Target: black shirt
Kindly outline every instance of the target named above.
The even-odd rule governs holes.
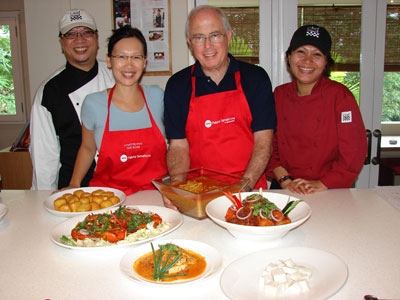
[[[59,189],[69,185],[78,151],[81,145],[82,133],[81,123],[69,96],[69,94],[79,89],[93,79],[98,73],[98,64],[96,60],[94,67],[87,72],[80,69],[76,68],[67,62],[65,69],[47,82],[44,87],[42,100],[41,104],[51,113],[56,134],[59,138],[60,146],[60,161],[61,165],[59,173],[58,187]],[[92,177],[95,164],[94,161],[82,182],[81,186],[88,186],[89,182]]]

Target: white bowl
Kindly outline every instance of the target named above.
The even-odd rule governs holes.
[[[230,223],[225,221],[225,215],[228,209],[233,204],[226,196],[222,196],[211,201],[206,207],[206,213],[214,222],[228,230],[235,238],[257,241],[269,241],[279,239],[286,235],[290,231],[304,223],[311,216],[311,208],[307,203],[303,201],[298,204],[288,215],[292,222],[288,224],[273,226],[247,226]],[[281,194],[268,192],[264,192],[262,195],[281,209],[288,203],[289,196]],[[246,192],[241,194],[242,199],[258,192]],[[290,200],[298,200],[300,199],[290,196]]]

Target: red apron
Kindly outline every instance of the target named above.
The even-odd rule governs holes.
[[[152,184],[151,180],[166,174],[167,172],[165,155],[166,153],[166,144],[163,136],[157,126],[148,107],[142,88],[139,86],[141,92],[153,127],[133,130],[113,131],[109,131],[109,126],[110,106],[113,93],[114,87],[110,91],[108,99],[108,113],[96,168],[89,186],[95,186],[112,187],[123,191],[128,195],[141,190],[156,189]]]
[[[192,75],[192,92],[186,128],[186,136],[190,146],[190,168],[195,168],[204,167],[236,175],[242,177],[250,159],[254,143],[254,137],[251,128],[252,116],[244,93],[240,81],[240,72],[235,72],[236,90],[195,97],[195,83],[196,77]],[[266,178],[262,175],[255,188],[263,187],[267,188]]]

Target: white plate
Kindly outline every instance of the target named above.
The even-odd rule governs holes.
[[[124,275],[138,283],[148,285],[167,286],[185,284],[207,279],[216,274],[222,266],[222,256],[216,249],[206,244],[197,241],[189,240],[159,240],[153,244],[155,250],[158,250],[158,245],[162,245],[168,243],[172,243],[182,248],[189,249],[201,255],[205,258],[207,265],[205,271],[197,277],[187,280],[180,280],[169,282],[155,282],[143,278],[136,273],[133,268],[134,262],[143,255],[152,251],[149,243],[141,246],[125,254],[122,258],[120,264],[120,269]]]
[[[171,282],[156,282],[144,279],[135,272],[133,268],[133,264],[138,258],[147,253],[151,252],[151,248],[150,244],[143,245],[125,254],[121,260],[120,264],[120,268],[123,274],[137,282],[142,284],[151,285],[167,286],[181,284],[186,284],[206,279],[216,274],[222,265],[222,256],[216,249],[206,244],[197,241],[189,240],[169,240],[165,239],[163,240],[159,240],[155,243],[153,243],[154,248],[158,250],[158,245],[169,243],[172,243],[184,248],[191,250],[201,255],[206,259],[207,265],[205,271],[197,277],[189,280],[179,280]]]
[[[72,193],[77,190],[82,190],[85,192],[91,193],[96,190],[101,189],[105,191],[109,191],[114,192],[114,195],[120,198],[120,202],[114,205],[101,210],[91,211],[92,212],[101,212],[120,205],[125,201],[126,197],[124,192],[117,189],[105,187],[84,187],[80,188],[77,188],[65,190],[50,195],[47,199],[43,204],[46,210],[53,214],[57,216],[64,217],[68,217],[68,218],[86,214],[89,212],[65,212],[57,211],[54,207],[54,200],[62,196],[67,193]]]
[[[220,281],[221,288],[226,296],[232,300],[247,299],[267,300],[272,298],[265,297],[260,289],[259,282],[260,278],[265,267],[270,263],[275,262],[279,259],[285,260],[291,258],[296,264],[308,266],[312,269],[312,275],[309,281],[310,289],[307,293],[285,298],[273,298],[275,299],[288,299],[299,300],[303,299],[312,300],[319,300],[328,298],[338,291],[345,283],[348,276],[348,272],[346,264],[338,257],[331,253],[316,249],[301,247],[293,247],[289,248],[280,248],[269,250],[265,250],[250,254],[235,261],[225,268],[221,276]]]
[[[225,216],[228,209],[233,203],[225,196],[220,197],[215,199],[208,203],[206,207],[206,213],[214,222],[228,230],[233,236],[239,239],[244,239],[256,241],[269,241],[278,239],[284,237],[289,231],[301,226],[310,217],[312,212],[310,206],[304,201],[300,202],[288,215],[292,222],[291,223],[277,226],[248,226],[230,223],[225,221]],[[283,194],[268,192],[263,192],[263,196],[273,203],[281,209],[288,203],[289,196]],[[259,192],[246,192],[241,194],[242,200],[248,196]],[[290,196],[290,200],[290,201],[300,200],[297,198]]]
[[[151,212],[156,213],[162,218],[163,222],[166,222],[170,224],[170,228],[160,234],[156,236],[141,240],[129,243],[121,244],[117,244],[108,246],[98,247],[84,247],[68,245],[61,242],[60,243],[60,239],[63,235],[67,236],[71,234],[71,230],[76,226],[78,222],[84,220],[85,216],[78,216],[67,220],[56,226],[53,230],[50,237],[53,242],[58,245],[65,248],[83,250],[89,250],[109,248],[119,248],[129,246],[136,245],[150,241],[165,235],[175,230],[181,226],[183,222],[183,216],[178,212],[164,207],[158,206],[134,205],[136,206],[128,206],[126,207],[138,209],[143,212]]]
[[[5,205],[1,203],[0,204],[0,222],[5,215],[6,215],[8,210],[6,205]]]

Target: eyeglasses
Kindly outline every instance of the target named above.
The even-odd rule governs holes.
[[[69,40],[76,40],[78,37],[79,34],[82,38],[87,40],[93,38],[94,34],[98,31],[88,30],[84,30],[86,31],[79,31],[81,32],[75,31],[70,31],[60,36]]]
[[[220,43],[224,40],[225,34],[220,33],[216,32],[218,33],[211,33],[208,37],[204,35],[194,35],[191,39],[192,43],[197,46],[204,45],[207,39],[208,39],[211,44],[216,44]]]
[[[128,62],[129,59],[132,59],[133,62],[138,63],[143,61],[145,57],[143,56],[145,55],[134,55],[130,56],[128,55],[118,54],[116,55],[112,55],[110,56],[117,60],[115,61],[122,62]]]

